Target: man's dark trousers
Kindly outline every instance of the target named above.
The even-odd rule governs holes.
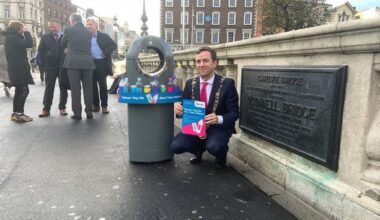
[[[58,78],[59,70],[58,68],[53,68],[49,67],[45,69],[45,89],[43,101],[44,108],[42,109],[45,111],[50,111],[54,95],[55,85],[57,78]],[[67,98],[68,96],[67,90],[60,87],[60,94],[59,109],[66,109]]]
[[[106,69],[106,60],[104,59],[94,59],[95,67],[93,77],[93,95],[94,99],[93,100],[93,104],[95,107],[99,107],[101,101],[101,107],[107,107],[108,105],[108,98],[107,87],[106,76],[107,78]],[[100,101],[99,98],[99,94],[100,96]],[[98,87],[99,84],[99,89]]]
[[[91,114],[92,112],[93,95],[92,84],[92,78],[93,70],[91,69],[72,69],[68,68],[67,71],[68,76],[70,84],[72,97],[72,112],[73,110],[75,116],[81,116],[82,109],[81,100],[81,88],[83,85],[83,93],[85,106],[85,110],[86,114]]]

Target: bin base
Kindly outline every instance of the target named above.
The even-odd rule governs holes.
[[[174,112],[173,103],[168,104],[145,105],[133,104],[128,104],[128,108],[129,154],[129,160],[132,162],[141,162],[145,163],[165,161],[171,159],[173,155],[170,149],[170,146],[174,136]]]

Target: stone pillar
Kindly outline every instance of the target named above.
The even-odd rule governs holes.
[[[368,158],[368,162],[367,167],[364,172],[362,178],[369,187],[369,190],[366,191],[366,195],[375,200],[380,202],[380,103],[380,64],[377,64],[373,67],[377,74],[375,78],[377,78],[375,96],[377,97],[375,105],[376,109],[374,115],[374,121],[373,119],[368,133],[367,140],[365,147],[365,150]]]
[[[226,71],[226,75],[225,76],[232,79],[236,82],[237,76],[237,66],[235,65],[228,65],[224,66]]]
[[[194,69],[196,69],[192,66],[187,66],[187,79],[192,79],[194,76]]]
[[[185,82],[187,78],[186,69],[182,67],[179,63],[179,66],[178,64],[175,70],[174,70],[176,78],[177,78],[177,83],[178,83],[180,88],[183,89]]]

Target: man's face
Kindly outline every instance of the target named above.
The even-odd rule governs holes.
[[[52,33],[59,33],[61,29],[59,24],[55,22],[51,22],[50,24],[49,22],[49,28]]]
[[[214,61],[212,60],[211,55],[209,51],[203,51],[196,55],[195,60],[196,64],[196,68],[199,74],[202,78],[204,78],[208,79],[208,77],[212,76],[213,72],[217,65],[217,61],[216,60]]]
[[[89,19],[86,23],[86,27],[90,30],[91,33],[96,33],[98,28],[95,22],[94,22],[90,20]]]

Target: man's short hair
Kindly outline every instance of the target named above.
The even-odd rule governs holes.
[[[50,20],[49,19],[48,24],[55,23],[59,24],[60,26],[60,21],[57,19],[54,18]]]
[[[10,22],[8,27],[15,30],[20,30],[24,25],[24,24],[18,21],[14,21],[14,20]]]
[[[99,23],[99,19],[94,16],[90,16],[92,17],[88,17],[86,20],[86,22],[89,22],[90,21],[96,24],[97,27]]]
[[[72,13],[70,16],[69,20],[70,18],[70,22],[71,21],[74,23],[82,23],[82,18],[80,14],[76,13]]]
[[[207,46],[203,46],[199,48],[198,49],[196,55],[197,53],[197,55],[201,53],[201,52],[208,51],[210,54],[213,61],[216,61],[217,59],[216,51],[213,49]]]

